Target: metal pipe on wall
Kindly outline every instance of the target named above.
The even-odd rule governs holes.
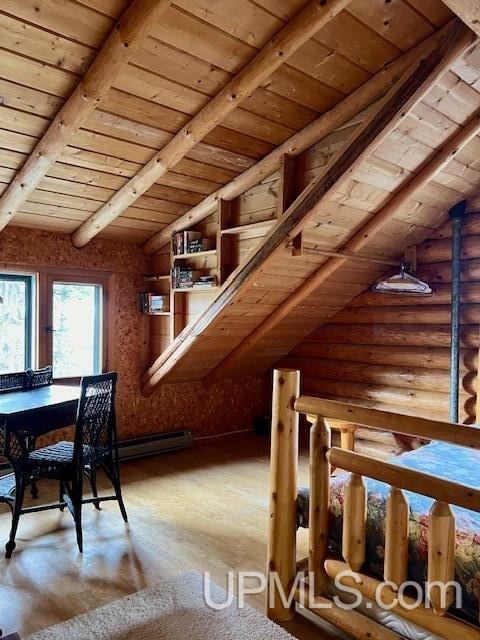
[[[459,410],[459,379],[460,351],[459,347],[460,341],[460,316],[461,294],[461,261],[462,239],[462,222],[466,209],[467,201],[465,200],[458,203],[451,208],[449,212],[449,216],[452,223],[452,257],[451,268],[452,272],[451,283],[451,340],[450,363],[450,422],[458,422]]]

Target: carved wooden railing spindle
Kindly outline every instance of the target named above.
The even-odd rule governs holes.
[[[352,571],[359,571],[365,561],[366,535],[367,495],[366,485],[362,476],[353,472],[345,485],[344,494],[344,508],[343,527],[342,550],[343,558]]]
[[[409,509],[408,502],[404,494],[400,489],[391,486],[387,501],[385,544],[384,579],[393,583],[399,587],[407,580],[408,560],[409,520]]]
[[[454,589],[453,584],[446,588],[447,584],[454,581],[455,575],[454,559],[455,555],[455,518],[449,504],[437,500],[430,509],[429,516],[428,543],[428,568],[429,598],[435,614],[443,616],[454,601]],[[442,588],[432,583],[442,583]],[[444,596],[442,599],[442,591]]]
[[[331,466],[326,456],[327,451],[331,448],[331,431],[325,419],[318,417],[310,432],[310,492],[309,515],[309,561],[308,565],[309,573],[313,575],[313,584],[309,584],[315,595],[327,592],[328,577],[325,571],[324,565],[328,552],[328,529],[330,494],[330,478]]]

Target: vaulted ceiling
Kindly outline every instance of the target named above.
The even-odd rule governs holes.
[[[218,198],[229,200],[267,185],[269,198],[281,189],[277,172],[285,155],[296,157],[294,202],[286,203],[284,214],[252,245],[250,253],[223,285],[210,306],[178,336],[147,372],[143,386],[148,393],[160,382],[260,372],[273,365],[305,336],[344,306],[401,255],[405,247],[425,239],[444,220],[451,205],[480,191],[479,139],[480,67],[475,1],[451,0],[216,0],[5,0],[0,10],[0,232],[8,224],[71,234],[73,243],[80,248],[97,236],[142,244],[146,254],[155,253],[168,242],[172,231],[205,218],[216,209]],[[456,14],[477,33],[462,26]]]
[[[147,22],[148,37],[144,37],[131,58],[110,77],[112,86],[71,135],[37,187],[8,219],[11,224],[71,233],[103,206],[198,113],[308,4],[305,0],[179,0],[154,4],[166,6]],[[251,166],[355,90],[385,66],[445,25],[454,14],[439,0],[355,0],[341,3],[328,1],[325,9],[347,6],[313,35],[200,142],[99,233],[104,236],[142,243]],[[107,41],[117,21],[131,4],[126,0],[5,0],[0,15],[2,54],[0,58],[0,182],[4,192]],[[5,212],[5,203],[0,202],[0,215]]]

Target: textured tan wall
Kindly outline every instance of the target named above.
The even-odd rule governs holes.
[[[198,383],[187,383],[172,385],[160,385],[151,398],[143,398],[140,389],[141,376],[145,369],[145,356],[146,322],[137,309],[138,293],[141,289],[141,274],[149,271],[148,263],[138,247],[123,242],[96,240],[80,251],[73,247],[68,236],[10,226],[3,231],[0,238],[0,262],[27,265],[33,268],[42,266],[81,269],[104,269],[115,274],[115,312],[112,321],[116,347],[113,356],[114,367],[120,376],[117,406],[120,438],[124,438],[188,428],[200,436],[247,428],[251,426],[254,417],[267,411],[270,394],[269,380],[264,378],[245,378],[222,381],[207,390]]]

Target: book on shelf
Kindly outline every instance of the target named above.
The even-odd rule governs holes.
[[[210,250],[212,246],[212,241],[208,238],[202,238],[201,232],[195,231],[183,231],[174,233],[172,237],[172,249],[174,255],[184,255],[184,254],[201,252]]]
[[[198,271],[194,270],[190,267],[183,265],[179,265],[172,268],[172,288],[176,289],[183,288],[189,288],[193,286],[194,281],[198,280],[201,274]]]
[[[143,313],[152,315],[156,313],[164,313],[169,311],[169,295],[154,294],[146,292],[141,292],[139,298],[139,303],[140,311]]]

